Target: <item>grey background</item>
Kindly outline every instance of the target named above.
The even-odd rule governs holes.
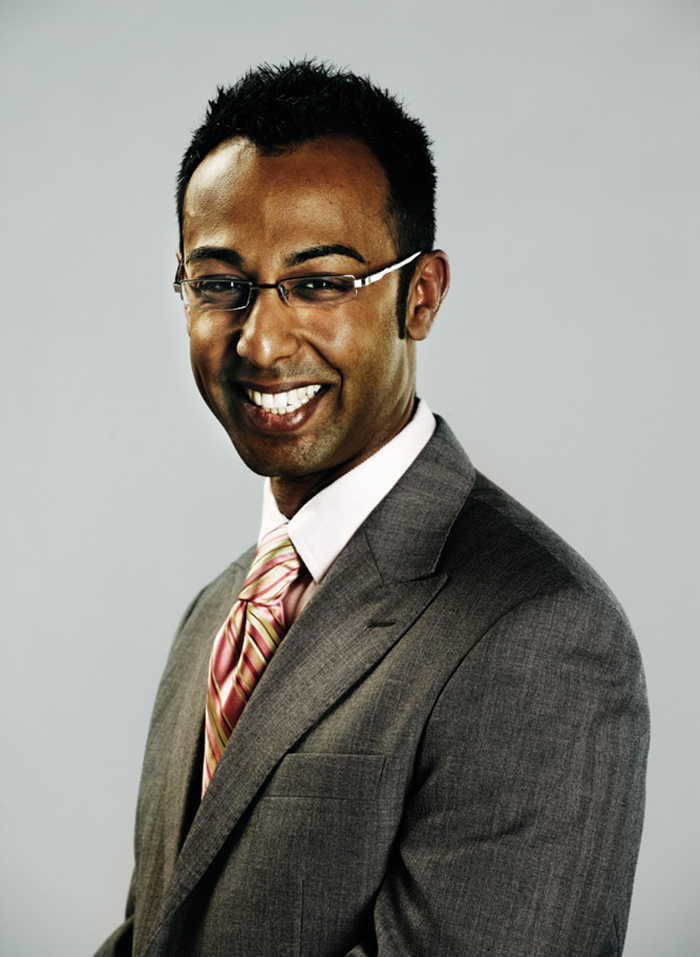
[[[176,233],[171,197],[178,160],[217,83],[233,81],[248,65],[310,53],[347,66],[400,93],[433,135],[440,174],[439,242],[452,256],[454,285],[431,337],[419,350],[420,391],[452,424],[477,465],[549,522],[600,570],[628,609],[645,656],[654,724],[647,818],[628,935],[626,957],[689,957],[698,953],[697,591],[696,416],[700,135],[698,131],[698,4],[689,0],[470,0],[451,6],[418,2],[356,3],[121,2],[5,0],[0,15],[2,90],[1,255],[3,508],[0,849],[0,953],[13,956],[90,954],[121,918],[131,864],[131,835],[140,764],[152,701],[176,623],[191,595],[254,540],[261,480],[247,473],[192,386],[182,312],[171,289]]]

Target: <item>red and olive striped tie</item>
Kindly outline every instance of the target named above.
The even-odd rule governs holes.
[[[301,576],[301,562],[289,538],[286,523],[263,536],[242,590],[227,619],[214,641],[210,663],[205,719],[205,748],[202,791],[203,796],[229,737],[257,682],[287,630],[282,602],[285,591]]]

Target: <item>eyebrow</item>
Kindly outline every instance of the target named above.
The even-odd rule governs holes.
[[[190,252],[186,259],[186,265],[193,261],[204,259],[215,259],[226,262],[231,265],[238,268],[242,268],[243,262],[243,257],[235,250],[229,248],[223,247],[202,246],[196,248]]]
[[[332,244],[328,245],[320,245],[308,248],[292,254],[285,258],[285,265],[290,266],[294,266],[299,265],[311,260],[331,256],[342,256],[351,258],[363,264],[367,264],[365,259],[356,249],[340,244]]]
[[[296,266],[315,259],[331,256],[342,256],[351,258],[362,264],[366,264],[365,258],[355,248],[339,244],[327,244],[309,247],[291,254],[285,258],[285,266],[290,267]],[[244,269],[244,258],[234,249],[225,247],[203,246],[194,248],[186,257],[186,264],[203,259],[214,259],[225,262],[239,269]]]

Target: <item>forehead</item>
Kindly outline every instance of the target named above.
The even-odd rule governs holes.
[[[311,242],[349,242],[386,247],[387,239],[392,247],[387,207],[388,187],[383,168],[371,150],[362,142],[348,137],[329,136],[316,139],[291,150],[272,154],[263,152],[249,140],[239,137],[225,141],[207,155],[196,169],[188,185],[183,202],[183,238],[185,246],[250,241],[280,244]]]

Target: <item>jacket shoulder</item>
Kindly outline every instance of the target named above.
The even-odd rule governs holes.
[[[566,590],[580,594],[581,598],[606,608],[610,615],[626,622],[626,617],[619,603],[603,579],[577,551],[533,513],[477,470],[472,488],[446,542],[443,557],[446,566],[469,568],[479,575],[481,590],[507,588],[515,604],[534,595]]]

